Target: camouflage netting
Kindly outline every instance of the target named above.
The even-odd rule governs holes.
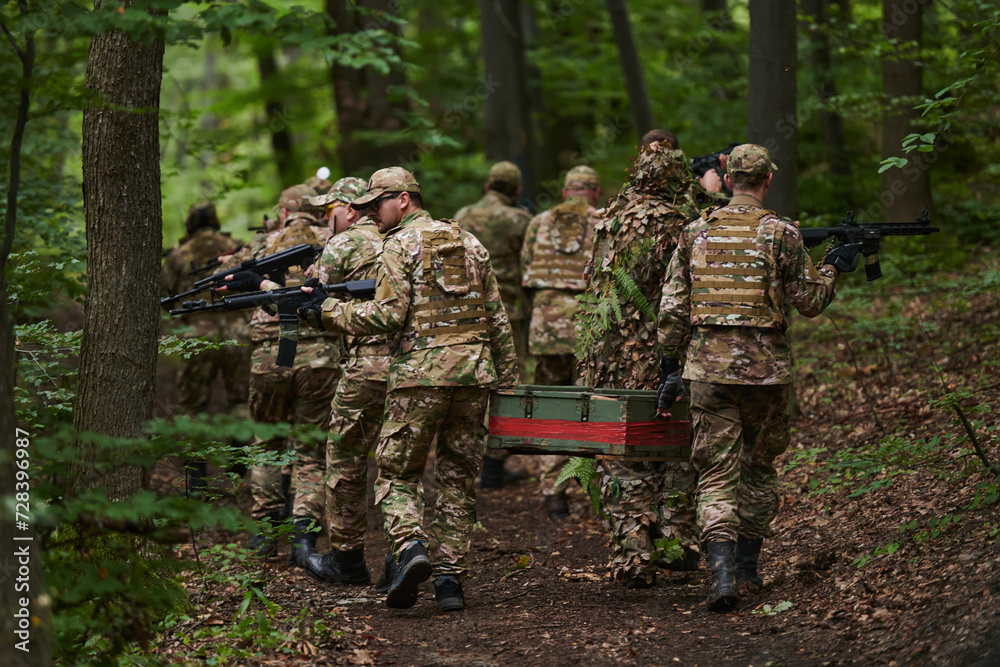
[[[658,358],[656,350],[656,312],[667,267],[683,226],[699,216],[699,208],[715,202],[714,195],[706,195],[691,174],[682,150],[666,150],[656,145],[642,148],[630,173],[631,179],[608,207],[599,212],[601,219],[597,225],[590,267],[590,286],[583,297],[578,322],[577,358],[581,385],[630,389],[655,389],[658,381]]]

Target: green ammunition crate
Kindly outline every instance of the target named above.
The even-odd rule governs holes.
[[[687,460],[690,455],[690,429],[687,400],[676,402],[670,421],[656,418],[656,391],[645,390],[592,389],[585,387],[522,385],[513,390],[491,392],[488,449],[503,449],[514,453],[535,454],[561,454],[585,457],[620,457],[665,460]]]

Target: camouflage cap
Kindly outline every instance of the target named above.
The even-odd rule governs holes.
[[[349,204],[366,193],[366,185],[364,181],[355,177],[346,177],[337,181],[330,189],[328,193],[307,198],[307,201],[314,206],[327,206],[336,203]]]
[[[583,165],[571,168],[566,174],[564,182],[564,188],[568,190],[595,190],[600,188],[600,178],[597,172],[593,168]]]
[[[320,178],[318,176],[314,176],[307,179],[304,184],[314,189],[318,193],[325,193],[331,188],[332,184],[329,180]]]
[[[520,186],[522,182],[522,174],[520,169],[514,164],[508,161],[502,161],[493,165],[489,172],[488,183],[505,183],[515,188]]]
[[[728,158],[727,171],[731,179],[737,182],[742,181],[758,181],[763,179],[771,172],[777,170],[777,166],[771,162],[770,155],[766,148],[753,144],[743,144],[734,148]]]
[[[288,188],[283,191],[278,202],[278,208],[284,208],[291,212],[297,212],[303,210],[308,207],[309,202],[304,199],[308,197],[314,197],[317,193],[315,189],[305,184],[299,184]]]
[[[220,225],[215,207],[213,203],[209,201],[199,201],[192,204],[189,208],[185,224],[189,232],[202,227],[213,227],[219,229]]]
[[[361,207],[369,203],[384,193],[408,192],[421,193],[420,187],[412,173],[400,167],[389,167],[375,172],[367,183],[366,194],[351,203],[356,207]]]

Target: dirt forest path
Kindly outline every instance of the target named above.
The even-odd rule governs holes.
[[[237,633],[245,590],[191,575],[188,588],[197,611],[156,644],[159,656],[184,664],[202,664],[225,646],[254,654],[212,664],[274,665],[304,662],[319,665],[682,665],[695,666],[928,665],[952,667],[1000,666],[1000,495],[981,461],[1000,462],[1000,387],[995,370],[1000,364],[1000,291],[962,289],[931,305],[927,297],[901,292],[898,309],[883,329],[873,314],[890,306],[874,303],[870,314],[846,307],[823,321],[796,322],[797,350],[796,392],[803,417],[794,420],[790,450],[778,460],[781,509],[760,557],[765,590],[742,600],[733,614],[711,614],[703,606],[709,577],[705,562],[694,576],[665,575],[649,590],[630,591],[606,578],[608,537],[581,489],[572,488],[572,519],[557,524],[545,517],[536,482],[480,493],[465,611],[446,615],[436,611],[429,581],[412,610],[389,610],[371,586],[348,588],[320,584],[282,560],[269,562],[264,593],[276,605],[268,634]],[[374,579],[380,572],[385,549],[378,510],[371,507],[366,558]],[[236,539],[220,533],[200,536],[201,550]],[[208,626],[222,630],[213,639],[197,634]],[[535,467],[532,457],[518,457],[517,466]],[[981,450],[972,451],[970,432]]]

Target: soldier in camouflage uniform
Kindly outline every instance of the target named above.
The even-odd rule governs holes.
[[[258,308],[251,316],[251,340],[253,344],[250,384],[250,407],[252,420],[264,423],[288,422],[317,424],[325,428],[329,418],[329,407],[339,379],[342,348],[339,336],[305,328],[299,332],[299,341],[293,369],[276,366],[279,332],[278,317]],[[308,554],[315,553],[316,532],[312,524],[321,525],[325,502],[325,447],[293,439],[289,442],[273,440],[266,444],[275,452],[290,448],[295,452],[294,475],[295,496],[292,514],[295,525],[289,559],[302,567]],[[273,254],[302,243],[321,247],[329,237],[329,232],[310,211],[323,210],[309,203],[306,198],[315,196],[315,190],[299,184],[283,191],[278,205],[281,228],[256,238],[228,261],[230,265]],[[264,465],[251,469],[252,517],[274,523],[284,518],[287,499],[280,466]],[[241,271],[227,289],[240,290],[259,289],[261,277]],[[261,555],[274,555],[277,545],[263,534],[251,539],[251,546]],[[301,284],[305,277],[299,267],[291,267],[286,280],[287,287]]]
[[[712,574],[712,584],[707,603],[713,611],[729,610],[738,602],[738,585],[762,586],[756,567],[760,549],[778,509],[777,476],[773,461],[789,446],[788,399],[792,371],[785,308],[787,302],[809,318],[820,314],[834,297],[836,275],[857,267],[859,245],[838,246],[828,254],[818,272],[812,264],[798,228],[765,209],[762,203],[773,177],[769,153],[760,146],[746,144],[733,149],[728,162],[726,181],[735,194],[727,205],[706,213],[681,232],[662,292],[659,317],[664,376],[660,391],[660,408],[666,411],[683,388],[679,366],[683,354],[685,361],[683,376],[691,385],[692,462],[699,474],[697,493],[698,519]]]
[[[522,285],[531,295],[532,301],[529,341],[529,352],[536,361],[534,385],[573,385],[575,381],[575,320],[578,310],[577,296],[586,289],[585,269],[590,259],[597,216],[596,206],[600,196],[600,178],[596,171],[586,166],[577,166],[567,172],[562,193],[565,201],[532,219],[527,231],[521,257],[524,270]],[[541,484],[548,514],[553,520],[568,517],[569,513],[565,492],[566,482],[557,488],[554,482],[566,460],[565,456],[545,455],[541,457],[542,470]]]
[[[370,576],[364,557],[367,511],[368,457],[377,442],[384,412],[389,364],[395,345],[394,338],[381,334],[346,338],[348,356],[331,407],[330,437],[326,446],[326,526],[332,549],[328,554],[311,554],[303,565],[312,578],[326,583],[349,584],[369,584]],[[333,233],[316,265],[316,275],[323,284],[376,278],[377,260],[384,239],[373,221],[349,204],[366,193],[366,184],[362,179],[347,177],[335,183],[329,194],[313,198],[312,203],[326,206]]]
[[[333,298],[304,305],[299,314],[310,321],[354,337],[399,332],[399,340],[388,368],[388,390],[383,421],[376,452],[379,476],[375,484],[390,547],[376,590],[387,593],[387,606],[408,609],[417,601],[419,584],[433,574],[437,608],[449,612],[466,607],[461,583],[468,571],[467,555],[475,516],[475,485],[484,447],[483,421],[490,386],[513,387],[517,382],[517,361],[510,327],[486,250],[470,233],[462,231],[456,223],[436,221],[423,209],[419,185],[409,171],[394,167],[377,171],[368,182],[367,194],[354,202],[355,208],[364,208],[386,236],[379,261],[375,300],[368,302],[342,302]],[[420,482],[434,437],[436,441],[435,472],[437,499],[429,532],[422,527],[423,506]],[[430,543],[434,559],[433,566],[426,545]]]
[[[527,211],[513,205],[521,193],[522,174],[519,168],[511,162],[503,161],[492,165],[485,186],[486,195],[476,203],[463,208],[454,216],[461,228],[472,233],[487,249],[499,285],[504,306],[511,324],[519,365],[519,374],[522,382],[526,378],[527,340],[525,324],[527,317],[527,299],[521,284],[522,279],[521,254],[525,236],[531,217]],[[506,452],[495,456],[484,455],[481,482],[482,489],[497,488],[526,478],[525,473],[505,470]]]
[[[671,148],[675,141],[654,139],[640,149],[626,185],[607,208],[601,210],[588,272],[588,294],[595,302],[607,302],[614,294],[620,304],[621,318],[615,318],[605,330],[601,317],[582,312],[579,375],[586,386],[638,390],[658,388],[659,362],[651,341],[656,339],[657,326],[655,313],[667,266],[682,228],[696,217],[707,196],[690,175],[683,152]],[[599,463],[603,507],[609,520],[612,550],[608,566],[613,578],[631,588],[653,587],[659,569],[686,571],[698,569],[698,539],[693,502],[696,476],[688,460],[656,461],[602,459]],[[683,548],[684,557],[669,559],[663,555],[666,539]],[[621,274],[627,274],[634,282],[638,295],[622,290]]]
[[[182,363],[178,376],[179,407],[183,413],[192,415],[205,412],[210,402],[212,382],[221,373],[226,394],[227,413],[237,414],[246,409],[248,380],[250,361],[250,346],[242,345],[203,351]],[[161,284],[164,296],[181,293],[192,289],[199,276],[191,274],[192,270],[203,266],[220,255],[231,253],[240,245],[227,235],[220,232],[220,225],[214,205],[210,202],[199,202],[191,205],[186,222],[187,235],[165,258],[161,272]],[[183,316],[183,329],[176,333],[181,338],[203,337],[213,341],[234,339],[247,343],[247,324],[244,314],[233,312],[220,317],[210,314],[191,314]],[[205,460],[195,461],[191,476],[190,489],[204,488]]]

